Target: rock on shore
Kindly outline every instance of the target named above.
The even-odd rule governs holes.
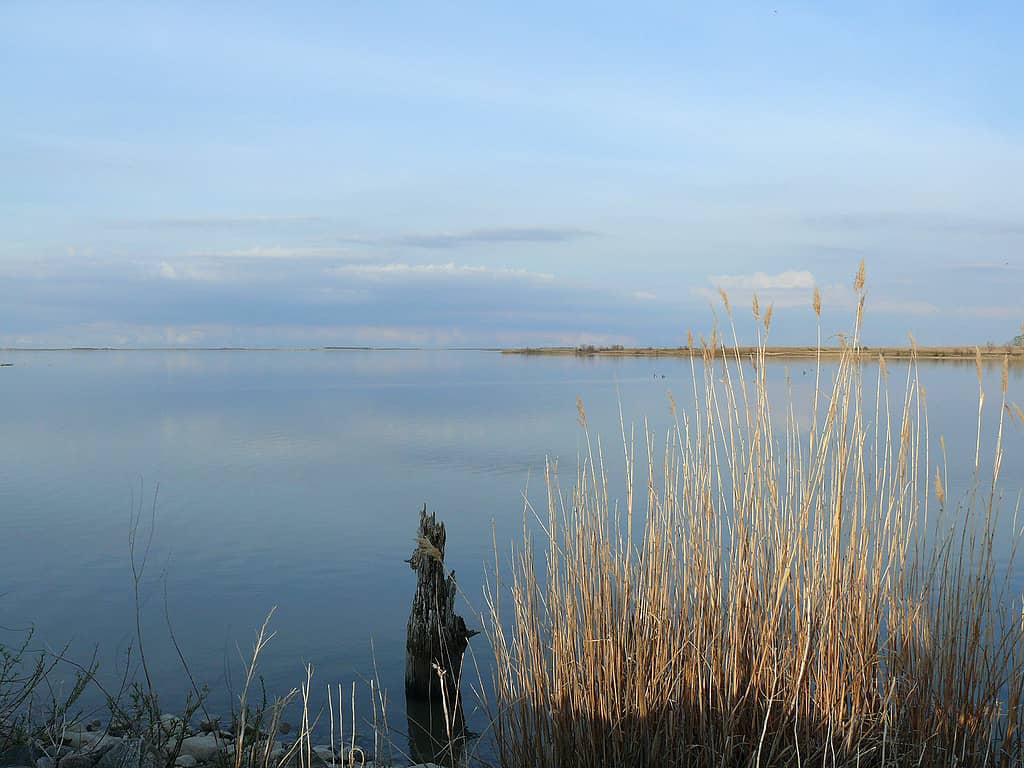
[[[174,715],[164,715],[146,737],[113,735],[98,720],[87,724],[73,724],[50,736],[45,743],[37,740],[29,744],[13,746],[0,752],[0,768],[165,768],[179,736],[185,732],[173,764],[177,768],[217,768],[233,765],[235,749],[233,734],[219,730],[219,721],[204,722],[194,729]],[[324,768],[349,768],[344,758],[348,752],[348,746],[334,751],[330,745],[318,744],[309,749],[315,765],[318,761]],[[269,766],[277,768],[296,742],[276,740],[269,747]],[[383,768],[384,764],[376,764],[372,755],[365,751],[353,765],[364,768]],[[443,768],[433,763],[419,763],[410,768]],[[267,734],[253,734],[247,740],[257,738],[266,745]],[[285,768],[297,768],[297,755],[293,755]]]

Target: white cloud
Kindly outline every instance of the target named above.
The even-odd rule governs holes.
[[[742,292],[784,290],[800,290],[813,291],[815,279],[811,272],[804,270],[800,271],[790,270],[772,275],[763,272],[741,275],[709,275],[709,281],[727,292],[734,291]]]
[[[657,295],[652,292],[639,290],[633,292],[632,295],[633,298],[640,301],[653,301],[657,300]]]
[[[248,248],[214,251],[192,251],[187,255],[198,257],[221,259],[283,260],[311,260],[320,259],[351,258],[357,255],[350,249],[341,247],[293,247],[271,246],[256,246]]]
[[[882,298],[874,299],[868,294],[865,304],[867,311],[890,314],[907,315],[930,315],[937,314],[940,310],[936,304],[926,301]]]
[[[954,309],[955,314],[964,316],[997,319],[1006,318],[1024,320],[1024,307],[1019,305],[1013,306],[959,306]]]
[[[693,289],[694,294],[713,302],[720,301],[718,289],[725,291],[733,304],[749,304],[756,293],[762,306],[766,307],[770,304],[774,304],[776,308],[793,307],[810,307],[813,299],[813,292],[816,282],[813,274],[805,270],[789,270],[774,274],[762,272],[733,275],[709,275],[708,280],[713,287],[704,286]],[[843,289],[838,286],[829,286],[829,292],[836,300]],[[843,296],[843,303],[847,303],[847,297]]]
[[[24,347],[66,347],[70,346],[93,347],[134,347],[200,346],[211,336],[225,335],[234,332],[233,327],[222,325],[139,325],[111,322],[91,322],[57,328],[47,332],[25,334],[14,337],[0,335],[0,345],[9,344]]]
[[[302,224],[323,222],[325,217],[306,215],[293,216],[281,215],[252,215],[250,216],[217,216],[195,217],[165,217],[152,219],[124,220],[117,222],[120,226],[145,228],[152,227],[185,228],[225,228],[242,227],[254,225]]]
[[[1012,263],[1007,259],[1000,261],[992,261],[994,260],[968,262],[952,265],[949,269],[955,272],[963,272],[986,273],[997,275],[1001,273],[1024,271],[1024,265],[1016,263]]]
[[[559,346],[637,344],[638,340],[632,336],[570,329],[507,329],[499,331],[474,329],[455,325],[347,324],[332,326],[308,325],[269,325],[239,326],[227,324],[167,325],[138,325],[114,323],[86,323],[62,328],[43,334],[0,335],[0,347],[63,347],[68,346],[103,347],[212,347],[254,346],[259,347],[380,346],[477,346],[492,347]]]
[[[334,267],[327,270],[331,274],[352,276],[371,280],[448,278],[463,279],[469,278],[503,280],[550,281],[554,279],[554,274],[512,268],[463,265],[450,262],[430,264],[390,263],[384,264],[353,264]]]
[[[186,346],[200,344],[206,337],[206,331],[196,328],[190,328],[182,329],[172,326],[164,328],[164,340],[168,345],[179,346]]]
[[[180,265],[176,266],[166,261],[161,261],[158,272],[160,278],[167,280],[179,280],[209,282],[217,281],[221,279],[221,275],[215,270],[192,266],[193,265]]]
[[[718,289],[724,290],[733,306],[751,306],[753,295],[757,295],[762,311],[772,304],[777,309],[794,308],[811,309],[814,289],[817,283],[812,272],[805,270],[789,270],[774,274],[760,272],[736,275],[709,275],[708,280],[714,287],[703,286],[693,289],[692,293],[714,303],[722,301]],[[869,287],[865,305],[868,312],[903,315],[931,315],[939,312],[939,306],[929,301],[888,298],[884,296],[874,296]],[[826,311],[833,309],[851,310],[857,306],[858,297],[850,286],[838,282],[819,286],[823,306]]]
[[[458,232],[410,233],[381,237],[356,237],[342,238],[346,241],[370,245],[391,246],[401,246],[431,249],[448,249],[476,245],[522,244],[526,243],[543,244],[572,242],[596,236],[596,232],[576,228],[554,227],[503,227],[479,229]]]

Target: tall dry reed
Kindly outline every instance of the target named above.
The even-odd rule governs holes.
[[[623,427],[625,492],[620,504],[613,499],[601,442],[590,437],[582,404],[579,409],[586,445],[572,491],[562,491],[555,464],[547,466],[548,510],[538,516],[547,541],[536,551],[529,533],[513,553],[511,585],[495,581],[489,586],[489,633],[496,655],[492,725],[502,766],[945,766],[1020,765],[1024,754],[1019,721],[1024,672],[1024,644],[1020,596],[1011,586],[1013,558],[998,560],[994,549],[1000,504],[996,485],[1001,457],[1002,413],[991,475],[983,475],[980,396],[974,483],[962,504],[950,501],[943,455],[930,454],[926,403],[912,363],[900,397],[891,400],[884,360],[874,381],[864,382],[864,366],[855,359],[863,310],[864,268],[854,282],[859,301],[854,329],[832,375],[820,368],[811,402],[772,406],[763,355],[772,315],[753,305],[764,331],[753,358],[715,359],[718,335],[704,343],[704,360],[693,362],[692,406],[680,409],[663,446],[645,431],[646,473],[635,456],[634,436]],[[814,303],[820,334],[820,297]]]

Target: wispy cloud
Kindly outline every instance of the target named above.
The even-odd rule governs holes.
[[[326,217],[311,215],[288,216],[270,215],[253,215],[249,216],[215,216],[193,217],[164,217],[148,219],[122,220],[117,222],[117,226],[131,228],[158,228],[201,229],[234,228],[252,226],[290,224],[305,224],[325,221]]]
[[[938,314],[941,308],[934,303],[922,300],[904,299],[894,299],[882,297],[874,298],[869,294],[866,300],[866,306],[871,311],[888,314],[925,316]]]
[[[885,211],[818,215],[802,218],[803,223],[815,229],[849,231],[899,231],[956,233],[997,236],[1015,236],[1024,235],[1024,219],[998,219],[943,212],[907,212]]]
[[[158,273],[160,278],[167,280],[182,280],[208,282],[214,282],[220,280],[222,275],[215,270],[189,265],[175,265],[163,260],[159,266]]]
[[[363,255],[354,253],[351,249],[342,247],[299,247],[277,246],[254,246],[254,247],[225,250],[205,250],[190,251],[187,255],[197,257],[217,259],[290,260],[338,259],[362,257]]]
[[[104,347],[199,347],[252,346],[309,347],[332,346],[479,346],[494,347],[636,344],[636,338],[628,335],[561,328],[506,329],[500,331],[480,330],[454,325],[410,325],[381,323],[325,325],[137,324],[97,322],[75,324],[50,331],[27,334],[0,334],[0,348],[13,347],[18,348],[80,346]]]
[[[449,262],[429,264],[392,263],[382,264],[348,264],[330,268],[326,271],[331,274],[352,276],[372,280],[389,280],[445,278],[470,279],[549,281],[554,279],[554,274],[511,268],[465,265]]]
[[[713,283],[726,291],[764,291],[813,290],[815,280],[813,274],[805,270],[801,271],[791,270],[772,275],[762,272],[756,272],[751,274],[731,275],[710,275],[708,279]]]
[[[764,304],[774,304],[777,308],[803,306],[807,307],[811,305],[813,292],[816,282],[813,274],[808,271],[789,270],[775,274],[760,272],[745,274],[728,274],[708,275],[709,286],[700,286],[692,289],[692,293],[711,302],[719,302],[719,289],[725,292],[734,303],[751,301],[755,293]]]
[[[1024,307],[1018,305],[1014,306],[1006,305],[1002,306],[998,305],[992,306],[958,306],[953,309],[955,313],[962,316],[995,319],[1015,319],[1024,321]]]
[[[849,286],[837,283],[819,285],[813,273],[806,270],[788,270],[775,274],[760,272],[730,275],[708,275],[708,282],[712,285],[693,288],[692,293],[711,302],[720,302],[719,289],[725,291],[733,304],[747,303],[756,293],[762,306],[773,304],[777,309],[794,308],[811,308],[814,288],[818,285],[825,308],[851,309],[857,305],[858,297]],[[867,306],[873,311],[889,314],[918,315],[929,315],[937,313],[940,309],[934,303],[918,300],[890,299],[884,296],[873,297],[869,292]]]
[[[598,233],[589,230],[574,228],[540,227],[506,227],[477,229],[460,232],[410,233],[379,237],[364,237],[356,236],[339,238],[340,241],[367,245],[408,247],[430,249],[451,249],[480,244],[547,243],[559,243],[572,242],[597,236]]]
[[[950,271],[959,272],[988,273],[994,273],[1017,272],[1024,271],[1024,264],[1012,262],[1008,260],[1000,261],[986,261],[956,264],[950,267]]]
[[[138,325],[106,321],[80,323],[47,331],[16,335],[0,335],[0,344],[18,347],[63,347],[67,346],[104,347],[116,347],[203,346],[211,337],[220,338],[232,330],[226,326],[192,325]]]

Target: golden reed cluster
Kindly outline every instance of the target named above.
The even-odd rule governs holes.
[[[810,402],[772,404],[763,355],[716,357],[717,333],[693,365],[692,404],[680,409],[664,443],[643,432],[645,458],[635,459],[634,434],[623,426],[624,477],[610,476],[600,440],[591,440],[582,404],[578,410],[587,445],[571,490],[561,489],[556,465],[547,467],[548,508],[531,527],[545,542],[535,548],[529,531],[513,556],[511,585],[495,578],[489,589],[489,633],[496,655],[492,722],[502,766],[1010,766],[1024,763],[1020,718],[1024,676],[1024,631],[1014,559],[1019,533],[1016,518],[1000,520],[999,473],[1004,415],[1022,417],[1006,401],[1006,376],[990,473],[982,456],[982,392],[972,485],[951,504],[943,450],[930,452],[926,403],[913,361],[897,396],[891,397],[884,361],[867,377],[858,348],[864,291],[863,264],[854,285],[859,301],[848,354],[818,372]],[[766,347],[772,311],[767,309],[758,348]],[[813,301],[820,337],[821,299],[816,290]],[[625,486],[619,503],[608,489],[618,481]],[[994,545],[1011,529],[1013,541]]]

